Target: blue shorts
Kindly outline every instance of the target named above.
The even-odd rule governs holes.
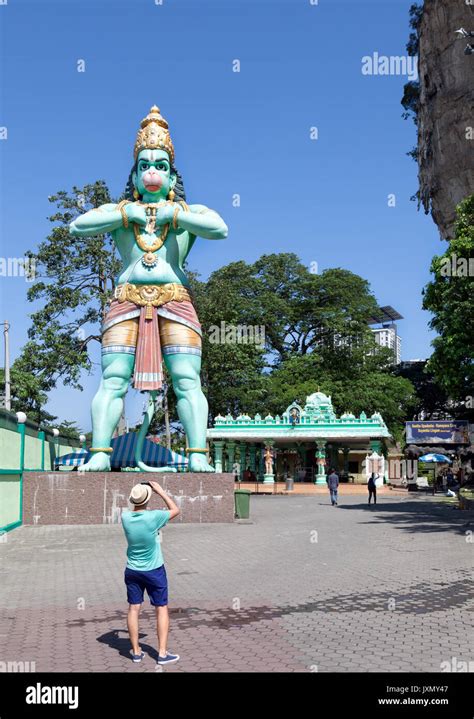
[[[150,599],[150,603],[154,606],[164,606],[168,604],[168,587],[166,571],[164,565],[153,570],[145,571],[136,570],[126,567],[124,577],[127,588],[127,598],[129,604],[141,604],[143,601],[145,588]]]

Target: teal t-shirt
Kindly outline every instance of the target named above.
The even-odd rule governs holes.
[[[170,516],[170,510],[144,510],[140,511],[122,511],[122,524],[128,544],[127,555],[127,567],[141,571],[149,571],[160,567],[164,564],[161,548],[159,529],[168,523]]]

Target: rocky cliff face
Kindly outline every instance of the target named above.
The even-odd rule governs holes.
[[[462,27],[468,31],[474,30],[474,5],[468,5],[465,0],[425,0],[419,38],[419,57],[420,101],[418,119],[418,153],[420,192],[420,198],[426,212],[430,211],[442,237],[447,239],[452,236],[456,205],[467,196],[474,193],[474,139],[466,139],[470,129],[474,138],[474,55],[464,55],[467,39],[457,39],[456,30]],[[468,41],[474,44],[474,37]]]

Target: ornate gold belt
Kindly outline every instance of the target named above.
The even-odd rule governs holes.
[[[121,303],[127,301],[131,302],[138,306],[146,306],[146,319],[151,319],[153,315],[152,311],[152,307],[159,307],[171,301],[180,301],[193,300],[190,291],[182,285],[177,283],[170,283],[159,285],[137,285],[129,283],[116,286],[114,293],[114,297]]]

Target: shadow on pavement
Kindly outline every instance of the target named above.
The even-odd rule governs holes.
[[[118,652],[122,656],[131,661],[130,654],[130,640],[128,634],[125,630],[112,630],[98,637],[97,636],[97,641],[107,645]],[[140,632],[139,637],[141,650],[157,661],[158,657],[158,651],[153,647],[143,642],[142,639],[148,635]],[[107,621],[111,618],[106,618],[102,617],[101,621]],[[119,615],[124,618],[124,612]],[[70,622],[69,624],[74,624],[74,622]],[[117,611],[115,614],[119,614]]]
[[[364,509],[370,513],[371,519],[366,522],[371,524],[374,520],[397,525],[406,532],[415,533],[446,532],[454,532],[460,535],[465,534],[467,530],[474,527],[474,510],[459,510],[456,505],[444,503],[443,500],[422,498],[397,502],[391,501],[385,503],[382,496],[376,505],[369,505],[365,502],[350,504],[339,503],[337,509],[347,511]]]
[[[392,608],[393,613],[423,615],[464,607],[468,612],[473,611],[471,607],[474,588],[474,581],[469,570],[460,570],[456,581],[423,581],[406,588],[402,588],[394,594],[393,589],[389,591],[362,591],[326,596],[302,603],[279,606],[259,605],[236,611],[229,607],[209,608],[204,602],[202,607],[178,607],[171,610],[174,631],[198,630],[202,628],[227,631],[243,629],[252,624],[255,631],[259,630],[258,624],[264,622],[261,631],[268,632],[268,623],[291,615],[308,614],[319,611],[322,615],[361,612],[386,612],[390,604],[396,602]],[[97,641],[106,644],[123,656],[129,659],[130,644],[127,632],[123,630],[113,630],[97,637]],[[83,619],[66,622],[69,627],[83,626],[90,623],[112,623],[120,616],[123,621],[124,613],[117,611],[111,615],[89,620]],[[156,660],[158,652],[148,644],[141,642],[142,649]],[[148,635],[141,633],[140,638]]]

